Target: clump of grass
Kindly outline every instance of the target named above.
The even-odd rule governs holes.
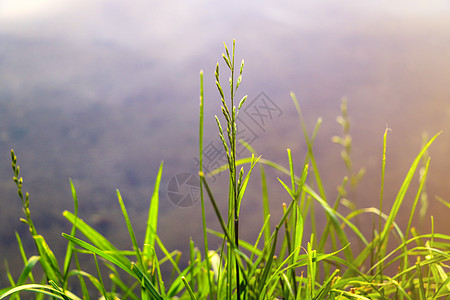
[[[245,97],[235,106],[236,91],[241,83],[244,63],[240,65],[238,78],[235,82],[235,45],[234,40],[231,54],[225,44],[224,61],[231,75],[228,102],[219,79],[219,63],[216,68],[215,78],[222,104],[222,112],[226,126],[216,117],[219,133],[228,161],[226,165],[213,171],[213,173],[228,171],[229,177],[228,210],[222,214],[202,168],[203,126],[203,72],[200,73],[200,96],[199,141],[203,243],[204,247],[201,252],[191,239],[189,246],[189,266],[181,270],[179,264],[181,252],[167,250],[157,233],[159,198],[159,188],[163,167],[161,162],[151,199],[143,245],[138,244],[130,218],[119,191],[117,197],[130,237],[131,249],[122,250],[114,245],[77,215],[78,203],[76,191],[70,180],[75,212],[64,211],[63,215],[73,225],[70,234],[62,233],[68,243],[62,269],[50,248],[34,226],[29,208],[29,195],[22,192],[23,182],[15,153],[11,151],[14,178],[26,217],[22,220],[29,228],[38,252],[37,256],[27,256],[18,235],[17,239],[25,267],[16,279],[8,272],[10,286],[0,289],[0,300],[9,297],[18,299],[25,293],[33,293],[38,300],[47,296],[59,299],[90,299],[99,295],[103,299],[349,299],[434,299],[450,297],[450,278],[448,268],[450,256],[450,236],[434,232],[432,219],[432,230],[429,234],[418,233],[411,224],[417,204],[423,193],[430,162],[427,151],[439,133],[424,143],[423,148],[414,159],[390,210],[386,212],[383,204],[384,179],[381,186],[380,207],[356,208],[346,215],[339,213],[341,192],[334,203],[327,199],[312,147],[321,123],[319,119],[310,135],[295,95],[291,95],[299,115],[300,122],[308,150],[300,165],[295,164],[291,151],[287,149],[287,167],[260,157],[251,146],[242,141],[252,155],[241,159],[236,158],[237,131],[236,118],[245,101]],[[239,236],[240,207],[255,165],[260,167],[264,222],[254,244],[242,240]],[[280,219],[271,220],[265,171],[266,166],[288,175],[289,182],[279,179],[290,202],[283,204],[283,214]],[[425,157],[407,228],[403,231],[396,221],[413,177]],[[348,118],[344,101],[341,122],[345,136],[334,139],[344,146],[343,154],[350,176],[355,176],[351,164],[348,137]],[[368,239],[353,222],[357,216],[371,215],[378,218],[378,225]],[[204,191],[208,197],[221,227],[221,232],[207,229]],[[96,272],[92,275],[81,266],[78,256],[87,253],[93,256]],[[328,220],[321,231],[314,223],[316,211],[312,208],[317,202]],[[212,235],[221,238],[223,242],[219,249],[209,249],[208,237]],[[161,270],[162,264],[169,264],[173,270],[171,277],[163,277]],[[309,215],[314,229],[310,235],[304,231],[304,221]],[[382,180],[384,178],[387,129],[383,141]],[[35,271],[37,265],[41,266],[44,276],[37,281]],[[348,242],[355,239],[364,246],[358,251]],[[100,269],[99,256],[108,271],[107,278]],[[77,296],[73,291],[74,285],[81,288]],[[397,240],[396,246],[389,242],[393,237]],[[86,238],[80,239],[79,232]]]

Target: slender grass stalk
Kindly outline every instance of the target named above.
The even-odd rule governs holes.
[[[74,249],[73,244],[69,242],[67,247],[64,264],[63,270],[64,282],[64,288],[67,288],[68,282],[68,278],[70,265],[73,257],[73,253]],[[71,179],[69,179],[74,205],[74,214],[76,218],[78,214],[78,199],[76,190]],[[73,236],[75,236],[76,230],[76,222],[75,220],[75,224],[72,225],[71,234]]]
[[[384,187],[385,181],[386,156],[387,138],[387,134],[390,129],[386,127],[383,137],[383,147],[382,158],[381,179],[380,196],[379,209],[380,213],[379,218],[379,225],[378,234],[380,234],[382,230],[382,218],[381,214],[383,210]],[[376,258],[377,257],[379,256],[379,251],[381,251],[382,247],[382,241],[383,240],[379,239],[379,244],[377,248]],[[380,274],[380,278],[382,278],[382,274]]]
[[[97,257],[94,252],[94,254],[93,255],[97,272],[98,278],[100,284],[101,290],[100,290],[102,294],[105,299],[109,299],[109,296],[108,296],[105,288],[104,285],[101,274],[98,262]]]
[[[233,218],[229,218],[229,223],[234,225],[227,232],[232,235],[236,249],[239,250],[239,196],[240,192],[239,187],[238,176],[236,170],[236,141],[237,129],[236,120],[237,114],[246,100],[246,95],[241,100],[236,110],[235,104],[235,94],[242,80],[242,76],[244,61],[242,61],[239,74],[239,77],[235,85],[235,40],[233,40],[232,53],[231,55],[225,43],[224,44],[226,54],[221,54],[231,74],[229,79],[230,87],[230,108],[226,103],[224,93],[220,83],[219,74],[219,64],[216,65],[215,77],[218,90],[221,97],[222,107],[222,112],[226,120],[227,128],[228,146],[225,140],[223,131],[219,120],[216,115],[216,119],[219,130],[219,135],[221,139],[227,156],[229,173],[229,198],[228,211]],[[236,290],[237,298],[240,299],[241,295],[240,284],[241,286],[239,267],[237,258],[234,258],[232,247],[227,253],[229,262],[235,261],[234,270],[232,264],[227,264],[227,272],[229,277],[231,273],[235,273],[236,283]],[[231,295],[230,289],[228,294]]]
[[[203,71],[200,71],[200,94],[199,117],[199,172],[203,172],[203,134],[204,112],[204,98],[203,75]],[[207,273],[211,269],[211,265],[209,255],[209,250],[207,233],[206,220],[205,204],[204,200],[203,185],[203,180],[200,180],[200,195],[202,215],[202,228],[203,232],[204,254],[206,263]],[[210,299],[214,299],[214,289],[209,274],[207,275],[208,280]]]

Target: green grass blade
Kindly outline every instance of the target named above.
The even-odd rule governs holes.
[[[172,282],[171,286],[167,292],[167,298],[171,298],[178,294],[183,290],[184,286],[183,281],[182,283],[181,277],[186,277],[186,275],[190,272],[194,273],[195,276],[199,273],[197,272],[202,272],[205,270],[201,268],[198,268],[194,265],[190,265],[182,271]]]
[[[19,293],[23,291],[29,291],[37,293],[45,294],[59,299],[64,299],[60,294],[59,290],[57,290],[51,286],[50,285],[36,284],[25,284],[27,285],[23,285],[10,289],[5,293],[1,295],[0,294],[0,299],[3,299],[16,293]],[[80,298],[73,294],[69,292],[66,292],[65,295],[66,296],[71,300],[81,300]]]
[[[20,252],[24,265],[26,265],[28,264],[28,260],[24,249],[23,244],[19,235],[16,231],[15,233],[17,242],[18,242],[18,244]],[[30,272],[29,275],[30,280],[33,284],[35,281],[32,272]]]
[[[264,289],[265,288],[270,271],[272,269],[272,265],[274,257],[274,255],[277,243],[278,232],[279,228],[277,228],[274,233],[272,246],[271,247],[270,253],[268,254],[268,258],[263,270],[262,275],[259,281],[258,290],[258,295],[260,295],[261,296]]]
[[[143,250],[144,257],[151,257],[152,252],[150,248],[154,248],[156,237],[157,231],[157,227],[159,204],[159,190],[162,173],[163,167],[163,162],[161,162],[158,173],[155,183],[150,205],[147,223],[147,226],[144,243]]]
[[[100,291],[104,298],[105,299],[109,299],[108,295],[105,288],[99,266],[97,258],[97,256],[95,253],[93,254],[96,268],[98,279],[98,280],[100,284]]]
[[[72,259],[73,257],[73,246],[71,242],[69,242],[67,248],[64,263],[63,272],[64,280],[67,281],[67,277]],[[78,213],[78,201],[77,194],[75,188],[71,179],[69,179],[72,195],[72,196],[74,203],[74,212],[75,220],[76,220]],[[76,225],[74,224],[72,225],[71,234],[73,236],[75,236],[76,230]]]
[[[103,250],[117,250],[117,248],[102,235],[97,231],[80,218],[76,217],[75,215],[68,211],[64,211],[63,216],[67,219],[73,224],[75,224],[77,228],[83,235],[95,245],[99,248]]]
[[[51,280],[50,279],[49,283],[61,297],[65,300],[70,300],[63,292],[63,291],[56,283]]]
[[[404,239],[405,241],[408,237],[410,231],[415,210],[419,199],[422,193],[422,191],[424,187],[427,176],[430,163],[430,159],[429,157],[422,175],[421,173],[421,179],[420,181],[418,190],[415,197],[408,222],[406,232],[405,230],[405,235]]]
[[[90,274],[87,272],[80,270],[76,269],[78,270],[72,270],[70,271],[70,275],[76,276],[79,278],[83,278],[83,283],[84,281],[84,277],[88,278],[89,280],[94,286],[98,291],[100,294],[102,291],[103,287],[102,287],[100,282],[96,277],[91,274]],[[84,288],[86,288],[86,292],[83,292],[83,299],[90,299],[89,294],[87,290],[87,287]]]
[[[189,242],[189,263],[190,265],[194,265],[196,263],[195,258],[196,251],[194,241],[193,243],[192,237],[190,237]],[[190,277],[190,279],[189,280],[191,285],[194,286],[195,286],[195,278],[193,274],[191,272]]]
[[[273,272],[269,278],[267,279],[263,288],[262,292],[266,291],[271,283],[281,274],[285,272],[285,271],[289,269],[289,267],[287,268],[283,268],[283,266],[287,264],[293,257],[295,253],[295,251],[293,251],[293,252],[289,254],[289,256],[285,258]]]
[[[227,239],[230,244],[234,245],[234,240],[232,239],[230,234],[227,228],[228,228],[224,221],[222,216],[210,189],[208,184],[207,183],[204,175],[203,172],[200,172],[199,175],[202,181],[213,206],[215,213],[219,220],[219,224],[220,224],[225,235]]]
[[[116,190],[116,192],[118,199],[126,224],[132,243],[134,250],[140,266],[144,269],[144,265],[142,259],[141,254],[131,223],[125,206],[121,195],[119,190]]]
[[[304,189],[305,191],[321,204],[328,216],[330,221],[331,221],[341,243],[343,247],[350,243],[349,242],[348,239],[339,222],[338,217],[343,220],[345,224],[349,226],[366,245],[368,244],[366,239],[356,226],[344,218],[340,213],[336,212],[317,194],[309,187],[305,184]],[[344,252],[347,259],[351,262],[353,261],[353,254],[350,248],[346,247]]]
[[[241,187],[239,191],[238,198],[238,208],[237,206],[238,213],[239,215],[240,209],[240,204],[242,200],[248,184],[252,171],[254,167],[257,163],[260,157],[259,157],[254,160],[254,156],[252,154],[252,160],[250,168],[246,175],[244,179]]]
[[[133,263],[131,269],[135,275],[142,283],[143,288],[144,288],[149,291],[154,298],[153,299],[161,300],[165,299],[159,294],[155,287],[145,274],[134,264]]]
[[[159,262],[157,258],[157,256],[153,248],[154,253],[153,254],[156,259],[155,258],[154,268],[156,268],[157,275],[159,287],[159,291],[162,296],[164,297],[166,296],[166,292],[162,275]],[[176,261],[178,265],[180,256],[181,255],[177,256],[178,260]]]
[[[126,254],[121,254],[119,250],[110,242],[97,231],[90,226],[83,220],[77,217],[71,213],[66,210],[63,214],[71,223],[75,225],[78,230],[94,245],[100,249],[104,251],[109,251],[110,255],[114,256],[116,260],[120,261],[124,265],[128,265],[129,261],[124,255]],[[67,235],[66,233],[62,235]]]
[[[56,282],[62,283],[63,279],[61,274],[59,270],[58,263],[55,256],[46,242],[43,236],[39,235],[32,236],[33,237],[39,253],[41,257],[40,262],[45,274],[49,280]]]
[[[63,233],[62,236],[71,241],[75,244],[96,254],[104,258],[112,263],[116,265],[134,277],[134,272],[131,271],[131,262],[127,258],[123,256],[119,256],[115,254],[111,251],[105,251],[94,246],[84,241],[67,234]]]
[[[262,189],[263,214],[264,220],[268,220],[268,223],[264,230],[264,241],[266,242],[269,240],[270,236],[270,228],[271,228],[269,215],[270,217],[270,211],[268,193],[266,177],[264,168],[262,164],[260,164],[261,185]]]
[[[445,295],[449,296],[449,290],[450,278],[448,275],[446,278],[439,286],[436,290],[434,295],[433,295],[432,299],[436,299]],[[448,291],[443,291],[446,290]]]
[[[385,174],[386,160],[387,137],[387,134],[389,130],[390,129],[386,128],[383,138],[383,149],[382,162],[381,179],[380,198],[379,211],[380,209],[379,224],[379,234],[382,230],[381,223],[382,217],[381,219],[381,214],[383,207],[384,187]]]
[[[35,265],[40,259],[40,257],[38,256],[32,256],[28,259],[27,263],[22,271],[21,275],[19,277],[16,284],[17,286],[22,285],[24,284],[28,276],[29,277],[31,273],[31,272]]]
[[[257,255],[258,255],[256,249],[259,253],[258,245],[264,231],[265,232],[270,223],[270,213],[265,220],[263,225],[257,238],[253,246],[253,249],[250,250],[252,254],[250,260],[253,261],[254,256]],[[240,241],[240,245],[243,246],[244,242],[245,241]]]
[[[314,298],[312,299],[317,300],[319,300],[326,299],[326,298],[329,294],[330,289],[331,291],[333,281],[336,277],[337,273],[339,273],[339,270],[335,270],[328,278],[317,292]]]
[[[164,245],[158,236],[156,236],[156,241],[159,247],[162,251],[166,257],[172,264],[175,269],[178,273],[179,275],[182,271],[179,268],[178,264],[173,260],[172,256],[165,247]],[[153,253],[155,253],[154,251],[153,249]]]
[[[304,226],[304,222],[301,211],[300,210],[297,204],[294,208],[295,216],[295,228],[293,236],[293,242],[294,246],[293,247],[295,252],[294,257],[297,257],[300,251],[300,250],[302,243],[303,234]]]
[[[307,132],[306,125],[303,115],[301,111],[299,103],[294,93],[291,92],[291,97],[293,101],[297,111],[299,118],[305,141],[307,145],[308,150],[308,154],[305,160],[305,165],[309,159],[310,160],[316,181],[317,186],[319,190],[319,193],[324,200],[326,200],[326,196],[325,191],[318,169],[312,149],[314,142],[315,137],[321,124],[322,120],[319,118],[314,129],[313,134],[311,140],[309,137]]]
[[[307,259],[308,272],[307,277],[308,275],[307,295],[308,295],[311,300],[312,300],[315,287],[315,281],[317,269],[316,252],[317,251],[312,249],[312,242],[314,239],[312,235],[311,238],[311,242],[308,242],[307,249],[307,253],[308,261]]]
[[[184,276],[182,277],[181,278],[181,279],[185,286],[192,300],[197,300],[197,298],[194,293],[192,289],[186,280]]]
[[[77,275],[80,285],[83,297],[84,300],[90,300],[89,292],[87,288],[86,283],[83,276],[77,274]],[[78,257],[75,253],[74,259],[75,257],[76,270],[72,271],[73,272],[81,272],[81,268],[80,265],[78,258]]]
[[[423,277],[422,273],[422,269],[420,265],[420,261],[416,262],[416,268],[418,276],[419,282],[419,292],[420,300],[426,299],[426,295],[424,285]]]
[[[199,172],[203,172],[203,146],[204,114],[204,94],[203,75],[203,71],[200,71],[200,93],[199,116]],[[206,216],[204,196],[203,187],[203,183],[200,179],[200,195],[202,215],[202,227],[204,247],[204,253],[207,269],[210,270],[211,266],[209,259],[208,253],[209,249],[207,233]],[[208,283],[211,297],[213,297],[213,285],[209,276],[208,277]]]
[[[291,183],[291,188],[295,193],[295,179],[294,168],[293,163],[291,150],[288,148],[287,150],[288,154],[288,158],[290,171]]]
[[[439,132],[429,140],[429,141],[422,149],[413,162],[413,163],[407,174],[399,191],[390,212],[389,217],[387,221],[381,234],[380,233],[382,243],[386,242],[389,231],[390,233],[390,228],[396,217],[405,195],[408,189],[413,176],[422,157],[435,139],[442,133]]]
[[[6,274],[9,282],[11,286],[11,287],[15,287],[16,285],[15,281],[10,271],[9,266],[7,261],[5,261]],[[11,288],[5,288],[4,290],[0,290],[0,293],[3,293],[10,289]]]
[[[262,193],[263,213],[263,217],[264,221],[268,221],[269,222],[267,226],[265,227],[264,232],[264,238],[265,244],[270,238],[271,233],[270,230],[271,229],[270,222],[270,218],[268,219],[268,217],[270,214],[269,200],[268,195],[267,182],[265,173],[264,166],[261,162],[259,165],[260,169],[261,183]],[[257,156],[259,157],[258,161],[260,162],[262,156],[258,156],[257,153],[251,145],[249,145],[246,141],[242,139],[238,141],[251,152],[255,157]],[[241,165],[240,160],[236,161],[236,165]]]
[[[436,199],[443,204],[448,208],[450,209],[450,202],[448,202],[442,198],[438,196],[436,196]]]

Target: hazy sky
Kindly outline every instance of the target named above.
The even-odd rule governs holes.
[[[443,16],[450,11],[450,2],[442,0],[423,1],[419,0],[385,1],[315,1],[279,1],[275,3],[271,1],[229,1],[225,4],[217,1],[194,0],[188,1],[155,1],[133,0],[127,1],[109,0],[67,0],[63,1],[53,0],[0,0],[0,32],[20,34],[38,34],[42,36],[49,36],[63,32],[70,33],[71,36],[80,38],[84,35],[114,39],[119,39],[134,44],[139,42],[125,36],[132,31],[141,40],[148,36],[148,32],[154,32],[153,26],[158,27],[158,32],[163,36],[177,30],[182,30],[187,23],[209,21],[202,26],[210,26],[212,22],[225,22],[250,14],[259,14],[285,22],[305,22],[313,20],[329,14],[339,13],[342,8],[362,14],[381,12],[401,16],[429,17]]]

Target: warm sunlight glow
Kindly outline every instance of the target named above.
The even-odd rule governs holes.
[[[39,1],[27,0],[4,0],[0,2],[0,20],[11,20],[26,19],[28,20],[36,18],[44,18],[52,15],[64,9],[71,1],[43,0]]]

